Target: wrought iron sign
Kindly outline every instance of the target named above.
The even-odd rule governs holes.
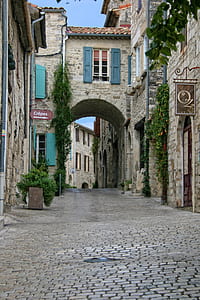
[[[199,69],[200,67],[192,67],[194,68],[185,67],[181,73],[181,69],[176,69],[175,74],[178,76],[183,76],[184,72],[185,74],[185,78],[176,78],[174,79],[175,85],[175,91],[176,115],[181,115],[194,116],[196,112],[196,98],[195,87],[198,79],[194,79],[188,78],[188,71],[191,71],[195,69]]]

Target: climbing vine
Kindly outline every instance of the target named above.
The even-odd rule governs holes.
[[[147,122],[146,133],[147,137],[152,141],[152,143],[156,158],[156,171],[159,182],[162,184],[162,197],[163,203],[167,201],[168,174],[168,162],[167,139],[168,135],[169,113],[169,88],[167,84],[162,84],[158,89],[156,97],[157,104],[152,114],[151,119]]]
[[[55,129],[55,133],[57,152],[57,170],[54,176],[58,186],[59,179],[59,175],[61,174],[62,182],[62,189],[64,188],[66,175],[65,164],[70,147],[71,142],[70,135],[69,126],[72,120],[70,105],[71,96],[72,96],[70,84],[67,71],[67,66],[63,67],[61,63],[57,68],[54,74],[54,84],[52,94],[53,102],[55,106],[55,110],[54,117],[52,121],[52,125]]]

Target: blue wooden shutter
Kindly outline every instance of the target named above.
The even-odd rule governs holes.
[[[131,69],[132,57],[130,54],[128,57],[128,85],[131,85]]]
[[[44,99],[46,96],[46,68],[40,65],[37,65],[36,63],[35,70],[36,74],[35,79],[35,98]]]
[[[55,137],[55,133],[47,133],[46,136],[46,158],[48,165],[52,166],[56,165],[56,148]]]
[[[120,49],[116,48],[112,48],[111,51],[111,84],[120,84],[120,64],[121,60]]]
[[[92,48],[90,47],[84,47],[83,50],[83,81],[86,83],[92,83]]]

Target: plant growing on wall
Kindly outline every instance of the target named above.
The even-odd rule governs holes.
[[[152,143],[156,158],[156,167],[157,175],[158,179],[162,185],[162,200],[164,204],[167,200],[168,175],[168,160],[167,141],[168,135],[169,113],[169,88],[167,84],[162,84],[158,89],[156,97],[157,104],[152,114],[151,118],[148,122],[146,130],[147,137],[152,141]]]
[[[54,176],[58,187],[59,185],[59,178],[61,175],[61,187],[63,191],[65,184],[65,179],[66,175],[65,164],[70,147],[71,142],[70,135],[69,126],[72,120],[70,105],[71,95],[72,95],[71,90],[70,84],[67,71],[67,66],[63,67],[61,63],[57,68],[54,74],[54,84],[52,93],[53,101],[55,106],[55,110],[54,117],[52,121],[52,125],[55,129],[55,133],[57,152],[57,170]]]

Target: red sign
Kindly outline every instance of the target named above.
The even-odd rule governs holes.
[[[45,110],[33,109],[32,111],[31,109],[30,115],[31,119],[47,120],[51,120],[53,117],[53,112],[49,110]]]

